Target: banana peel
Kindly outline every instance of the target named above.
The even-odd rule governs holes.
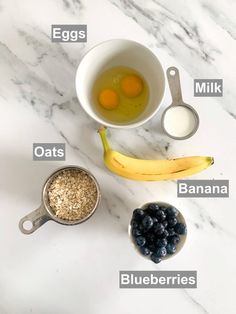
[[[109,170],[117,175],[133,180],[148,181],[173,180],[187,177],[197,173],[206,169],[214,163],[214,157],[195,156],[179,158],[168,160],[146,160],[130,157],[112,149],[108,141],[105,127],[101,127],[98,131],[103,145],[104,153],[104,162],[106,166]]]

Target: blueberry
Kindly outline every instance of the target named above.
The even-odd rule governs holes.
[[[154,203],[152,203],[148,205],[148,210],[152,210],[150,211],[154,212],[156,211],[160,209],[159,208],[158,204]]]
[[[157,210],[156,217],[160,223],[161,222],[164,221],[166,219],[166,215],[164,211],[160,210],[158,212]]]
[[[142,233],[139,229],[135,228],[133,228],[132,231],[132,235],[135,237],[141,236],[142,234]]]
[[[172,235],[174,236],[169,236],[167,239],[169,243],[177,245],[176,244],[180,241],[180,237],[177,235]]]
[[[164,247],[159,248],[156,252],[156,254],[158,257],[162,257],[166,256],[167,252],[166,248]]]
[[[159,209],[163,211],[166,211],[167,207],[165,206],[159,206]]]
[[[156,223],[153,227],[154,234],[155,233],[158,235],[163,233],[165,229],[166,228],[162,225],[164,224],[158,223]]]
[[[150,251],[152,252],[156,251],[156,246],[153,244],[148,244],[147,246]]]
[[[138,223],[134,218],[133,220],[132,218],[131,223],[132,228],[137,228],[138,227]]]
[[[153,219],[153,222],[154,224],[158,222],[158,219],[155,217],[151,218]]]
[[[152,218],[148,215],[146,215],[142,220],[142,224],[144,227],[144,228],[148,230],[153,226],[153,222]]]
[[[136,214],[140,215],[144,215],[144,212],[142,208],[137,208],[133,211],[133,215],[138,215]]]
[[[155,239],[155,235],[153,233],[149,233],[146,235],[146,239],[148,243],[154,243]]]
[[[167,220],[164,220],[162,223],[165,228],[166,228],[168,224]]]
[[[176,218],[174,217],[170,217],[168,220],[168,226],[170,227],[174,227],[177,223],[178,222]]]
[[[169,234],[169,236],[171,236],[175,235],[175,231],[174,228],[167,228],[167,230]]]
[[[166,229],[159,235],[158,236],[160,239],[167,238],[169,235],[168,231]]]
[[[140,223],[137,228],[142,234],[143,232],[144,234],[145,230],[144,226]]]
[[[157,254],[156,253],[152,253],[151,255],[151,259],[155,264],[156,262],[156,264],[161,262],[161,258],[157,256]]]
[[[148,256],[150,254],[150,250],[146,247],[140,247],[139,249],[141,254],[145,256]]]
[[[146,242],[146,241],[145,237],[141,236],[139,236],[135,238],[136,244],[141,247],[142,246],[144,246]]]
[[[168,245],[167,239],[163,238],[164,239],[158,239],[156,242],[156,244],[157,248],[166,247],[167,243]]]
[[[174,244],[170,243],[168,243],[166,247],[167,253],[170,254],[174,254],[176,251],[176,246]]]
[[[174,228],[176,232],[177,233],[181,235],[182,235],[187,233],[187,229],[185,225],[182,223],[177,223]]]
[[[144,211],[140,208],[138,208],[134,210],[133,213],[133,217],[136,221],[140,221],[140,220],[144,215]]]
[[[166,210],[166,214],[170,217],[177,217],[178,213],[178,210],[174,207],[168,207]]]

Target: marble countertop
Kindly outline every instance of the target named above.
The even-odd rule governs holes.
[[[232,0],[200,1],[128,0],[43,0],[39,1],[21,0],[0,0],[0,119],[1,123],[0,178],[0,314],[75,314],[79,313],[96,314],[183,313],[236,314],[235,292],[236,288],[236,267],[235,195],[236,113],[235,100],[236,96],[235,81],[236,25],[235,21],[236,3]],[[211,155],[215,157],[215,165],[204,172],[194,175],[194,179],[230,179],[230,197],[222,199],[185,199],[176,197],[176,182],[137,182],[125,180],[110,173],[105,169],[102,158],[102,148],[97,132],[98,124],[88,117],[78,103],[74,85],[75,71],[84,53],[95,44],[111,38],[126,38],[135,40],[149,47],[160,59],[164,68],[173,65],[179,68],[184,99],[195,107],[200,115],[201,126],[196,135],[189,140],[179,141],[171,140],[162,133],[160,126],[160,114],[170,102],[170,96],[167,92],[163,106],[157,115],[142,127],[130,130],[108,130],[115,149],[144,158],[168,158],[189,155]],[[32,235],[26,236],[18,230],[19,219],[39,206],[42,185],[46,177],[58,167],[68,164],[75,164],[87,168],[95,175],[101,186],[102,198],[99,208],[90,220],[78,226],[68,227],[49,222]],[[140,257],[132,247],[128,237],[127,228],[132,210],[139,205],[152,200],[161,200],[174,204],[184,215],[188,224],[188,239],[182,251],[174,258],[156,265]],[[198,270],[198,289],[119,289],[119,270]],[[52,43],[50,38],[51,24],[88,24],[88,43],[62,44]],[[32,142],[66,142],[67,156],[65,162],[32,162]],[[193,98],[193,78],[224,78],[224,98]]]

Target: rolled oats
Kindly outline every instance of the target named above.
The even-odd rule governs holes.
[[[66,170],[62,170],[52,181],[48,189],[48,197],[49,205],[55,215],[59,218],[66,220],[81,220],[89,216],[93,210],[95,206],[97,201],[98,195],[97,187],[94,181],[85,171],[76,169],[68,169]]]

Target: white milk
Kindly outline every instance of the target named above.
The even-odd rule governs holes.
[[[168,134],[174,137],[184,137],[188,135],[195,129],[196,125],[196,121],[194,113],[189,109],[187,107],[181,106],[174,106],[169,109],[166,112],[164,119],[164,127],[165,129]]]

